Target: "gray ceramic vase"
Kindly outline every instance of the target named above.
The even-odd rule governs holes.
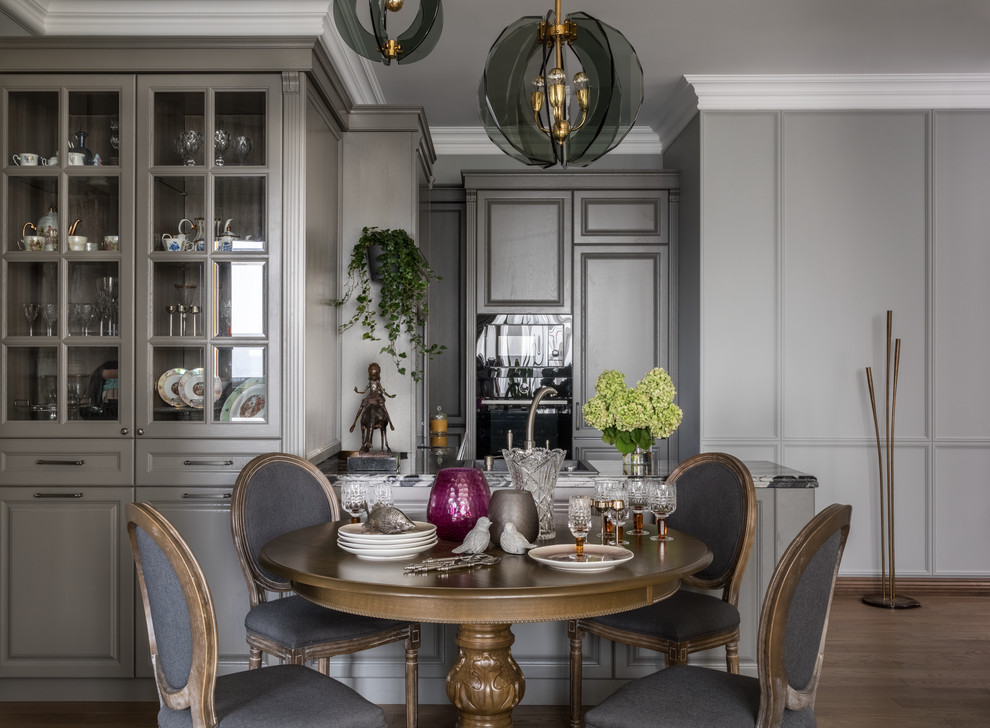
[[[540,532],[539,516],[535,500],[529,491],[512,488],[496,488],[492,492],[487,515],[492,522],[491,529],[491,542],[498,545],[505,523],[511,521],[519,532],[531,542],[535,542]]]

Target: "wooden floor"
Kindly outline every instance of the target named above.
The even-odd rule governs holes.
[[[823,672],[816,708],[819,728],[990,728],[990,596],[951,596],[920,595],[921,609],[895,611],[866,607],[857,597],[837,596],[833,604]],[[47,728],[80,728],[84,726],[154,728],[157,705],[142,703],[20,703],[0,703],[0,728],[43,726]],[[515,728],[562,728],[567,725],[565,706],[523,706],[514,711]],[[451,706],[423,705],[420,709],[421,728],[453,728],[457,717]],[[405,724],[402,706],[386,706],[390,728],[403,728]]]

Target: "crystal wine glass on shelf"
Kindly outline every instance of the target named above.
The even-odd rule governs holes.
[[[656,541],[672,541],[674,537],[668,536],[665,518],[676,510],[676,487],[674,483],[668,483],[657,479],[652,481],[649,487],[648,505],[656,518],[658,534],[650,539]]]
[[[626,531],[626,535],[632,535],[639,536],[649,534],[643,528],[643,513],[647,505],[647,484],[645,479],[641,478],[630,478],[627,485],[629,505],[632,511],[633,529]]]
[[[600,478],[595,480],[595,493],[593,505],[597,513],[602,519],[602,524],[601,541],[603,544],[611,539],[611,531],[612,525],[607,516],[611,499],[611,490],[619,485],[617,480]]]
[[[609,512],[609,516],[614,525],[614,534],[613,539],[608,543],[619,546],[629,544],[629,540],[624,540],[623,527],[625,523],[629,521],[631,513],[628,491],[625,485],[621,484],[618,488],[614,488],[611,495],[612,499],[610,505]]]
[[[29,325],[29,336],[34,336],[33,329],[34,322],[37,318],[41,309],[41,305],[37,303],[25,303],[23,307],[24,313]]]
[[[590,497],[582,495],[574,495],[569,497],[568,508],[568,526],[576,541],[576,552],[569,557],[580,562],[585,560],[584,549],[584,542],[591,530],[592,508],[592,502]]]
[[[351,523],[360,523],[360,514],[365,507],[367,499],[367,492],[364,483],[344,483],[341,487],[341,500],[343,508],[351,515]]]
[[[52,336],[55,323],[57,322],[58,314],[58,305],[53,303],[44,304],[41,309],[41,315],[46,327],[46,336]]]
[[[91,303],[85,303],[83,304],[79,304],[79,318],[82,335],[86,336],[90,336],[90,327],[94,320],[95,316],[95,306]]]

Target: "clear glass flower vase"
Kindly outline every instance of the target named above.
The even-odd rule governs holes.
[[[540,523],[539,540],[550,540],[556,536],[553,515],[554,494],[559,472],[566,453],[561,449],[534,448],[530,450],[514,448],[510,451],[504,448],[502,452],[507,464],[513,487],[531,492],[536,503]]]

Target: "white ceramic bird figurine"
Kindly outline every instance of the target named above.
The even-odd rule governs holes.
[[[536,547],[536,544],[528,542],[527,538],[517,530],[514,524],[510,520],[504,524],[503,531],[500,538],[500,546],[504,552],[516,554],[524,554],[528,549]]]
[[[490,541],[490,530],[491,520],[482,515],[477,521],[475,525],[472,529],[466,536],[462,544],[452,549],[452,553],[466,553],[475,554],[482,553],[488,548]]]

